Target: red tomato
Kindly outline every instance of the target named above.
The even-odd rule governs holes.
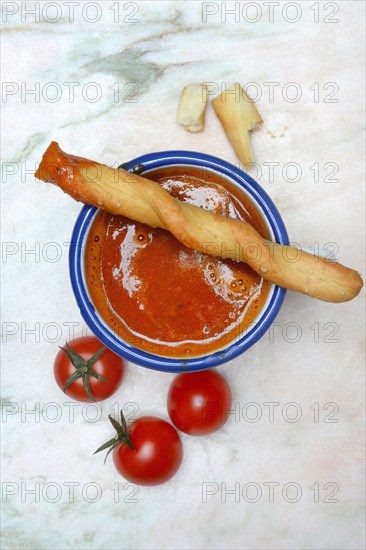
[[[175,426],[181,431],[191,435],[203,435],[211,433],[221,428],[227,419],[227,412],[230,408],[231,404],[231,391],[225,379],[219,374],[213,370],[205,370],[205,371],[189,373],[183,373],[177,376],[171,384],[168,396],[168,412],[171,419]]]
[[[165,482],[174,476],[181,464],[183,456],[183,448],[179,435],[172,425],[162,419],[151,416],[141,417],[134,421],[127,427],[125,419],[121,410],[121,423],[117,422],[110,414],[109,418],[116,431],[117,435],[98,448],[94,454],[109,448],[107,455],[113,450],[113,458],[116,469],[124,478],[133,483],[141,485],[157,485]]]
[[[100,401],[108,398],[115,393],[122,381],[124,372],[124,360],[107,348],[95,337],[81,337],[68,342],[65,347],[60,349],[55,359],[54,366],[54,375],[57,383],[62,390],[71,398],[82,402]]]
[[[183,448],[179,435],[172,425],[164,420],[150,416],[139,418],[130,424],[129,429],[130,437],[134,450],[123,444],[113,448],[113,458],[116,468],[123,477],[133,483],[141,485],[157,485],[166,482],[175,475],[181,464],[183,456]]]

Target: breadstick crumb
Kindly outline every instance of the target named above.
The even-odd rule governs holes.
[[[177,121],[189,132],[198,132],[203,130],[205,121],[205,112],[207,101],[207,86],[204,84],[191,84],[184,87],[181,95],[179,104]]]

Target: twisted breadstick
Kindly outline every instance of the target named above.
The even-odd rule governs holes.
[[[201,208],[180,201],[174,198],[156,182],[120,169],[113,169],[99,163],[64,153],[56,142],[52,142],[44,154],[35,176],[43,181],[55,183],[64,191],[78,201],[96,206],[112,213],[122,215],[143,223],[168,230],[182,243],[186,246],[212,255],[248,263],[254,271],[273,283],[329,302],[341,302],[350,300],[358,294],[363,284],[359,273],[342,265],[305,252],[294,247],[280,245],[263,239],[251,225],[243,221],[216,215]]]

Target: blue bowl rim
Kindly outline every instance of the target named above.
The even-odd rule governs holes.
[[[279,311],[287,291],[283,288],[275,285],[272,296],[258,323],[222,349],[204,356],[186,359],[170,358],[151,354],[135,347],[120,339],[106,325],[101,322],[89,297],[83,281],[83,274],[82,270],[83,260],[82,252],[85,235],[97,209],[96,207],[85,205],[79,214],[73,230],[69,255],[69,266],[72,288],[82,316],[93,333],[110,349],[117,354],[134,363],[155,370],[170,372],[190,372],[215,367],[233,359],[245,351],[261,338],[273,322]],[[146,154],[135,158],[125,164],[125,169],[132,170],[135,165],[142,164],[145,171],[173,165],[191,165],[209,168],[229,177],[242,187],[252,196],[261,207],[272,230],[276,241],[281,244],[289,244],[288,235],[283,221],[276,207],[268,195],[254,179],[242,170],[224,160],[214,156],[198,152],[179,150],[172,150]]]

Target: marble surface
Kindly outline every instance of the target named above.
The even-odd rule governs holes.
[[[232,414],[222,430],[202,439],[182,435],[185,455],[181,469],[171,482],[156,488],[134,488],[118,476],[110,459],[105,466],[102,457],[91,454],[111,433],[106,414],[125,404],[130,417],[152,412],[166,418],[166,391],[173,376],[129,364],[121,392],[100,406],[74,406],[54,383],[52,367],[58,344],[87,331],[72,294],[68,273],[68,242],[80,206],[51,186],[34,181],[33,170],[51,139],[67,151],[113,165],[148,152],[177,148],[206,152],[239,163],[210,105],[203,133],[189,134],[175,122],[180,91],[187,82],[208,82],[213,93],[237,80],[254,96],[266,123],[252,138],[257,163],[250,172],[272,197],[284,218],[291,240],[304,246],[334,249],[339,260],[364,273],[364,101],[363,2],[184,2],[156,1],[152,2],[2,2],[3,129],[2,134],[2,316],[2,524],[4,549],[149,549],[158,548],[267,549],[364,549],[363,505],[364,467],[363,442],[364,378],[364,292],[352,302],[334,306],[288,292],[274,328],[242,356],[219,368],[231,385],[234,401]]]

